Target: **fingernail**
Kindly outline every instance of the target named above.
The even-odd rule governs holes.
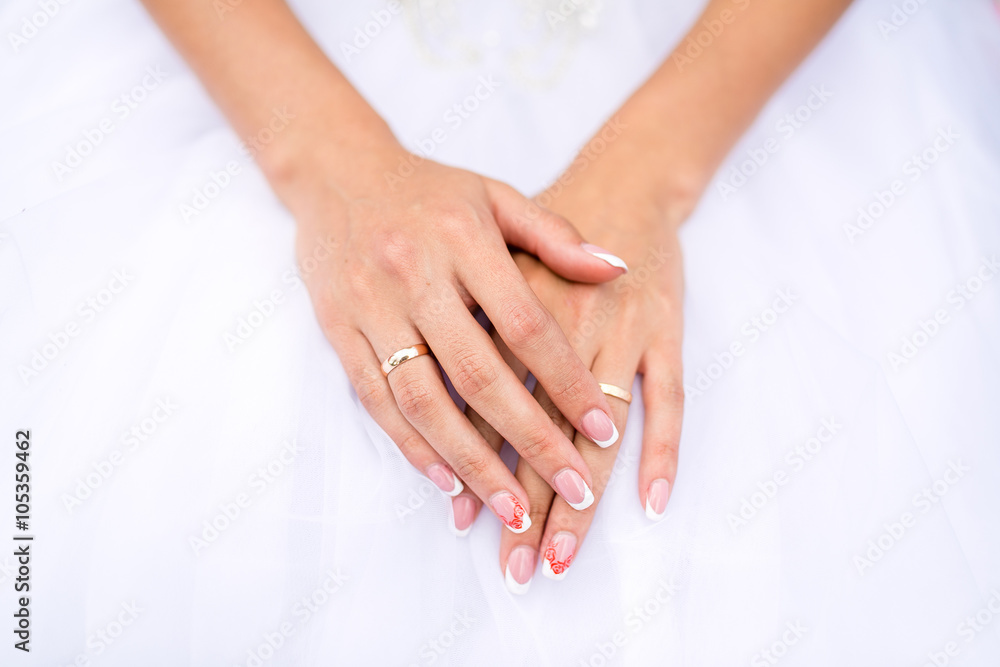
[[[543,562],[542,566],[543,576],[558,581],[564,578],[574,556],[577,544],[577,539],[575,535],[566,531],[555,534],[543,553]]]
[[[495,494],[490,498],[490,505],[509,530],[516,534],[522,533],[530,528],[531,524],[530,518],[517,498],[509,492],[503,491]]]
[[[505,582],[508,589],[511,593],[522,595],[527,593],[532,580],[537,556],[535,550],[527,546],[519,546],[513,550],[509,556],[505,572]]]
[[[595,408],[584,415],[581,421],[581,429],[584,434],[602,448],[606,448],[618,441],[619,434],[613,421],[609,415],[602,410]]]
[[[628,266],[621,258],[598,246],[588,243],[582,243],[581,247],[590,254],[603,260],[614,267],[622,269],[628,273]]]
[[[428,467],[425,474],[447,495],[454,497],[463,491],[464,487],[462,483],[448,466],[440,463],[435,463]]]
[[[584,510],[594,502],[594,495],[583,479],[575,470],[567,468],[556,474],[552,481],[555,489],[575,510]]]
[[[467,535],[470,530],[474,520],[475,512],[475,503],[472,498],[464,495],[456,496],[452,501],[452,527],[454,534],[461,537]]]
[[[651,520],[658,521],[662,519],[665,512],[665,508],[671,492],[671,486],[667,479],[660,478],[655,480],[651,483],[647,492],[646,507],[645,509],[647,517]]]

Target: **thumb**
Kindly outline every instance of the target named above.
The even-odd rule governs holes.
[[[623,260],[603,248],[586,243],[574,226],[566,219],[542,207],[522,195],[510,185],[484,178],[492,204],[494,216],[506,242],[536,256],[551,270],[567,280],[591,283],[607,282],[622,275],[629,270]]]

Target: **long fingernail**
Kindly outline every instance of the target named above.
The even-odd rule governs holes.
[[[505,572],[505,582],[508,589],[511,593],[522,595],[527,593],[532,580],[537,556],[535,550],[528,546],[519,546],[513,550],[509,556]]]
[[[556,474],[553,480],[554,488],[567,502],[570,506],[577,510],[583,510],[593,504],[594,500],[593,494],[583,479],[575,470],[568,468]]]
[[[584,415],[581,421],[581,429],[584,434],[602,448],[606,448],[617,442],[619,435],[618,431],[613,421],[609,415],[600,409],[595,408]]]
[[[605,249],[593,244],[587,243],[582,243],[581,247],[590,254],[603,260],[614,267],[622,269],[626,272],[628,271],[628,266],[621,258],[611,253]]]
[[[671,492],[671,486],[668,480],[661,478],[655,480],[651,483],[647,492],[646,507],[645,509],[647,517],[651,520],[658,521],[662,519],[665,512],[665,508]]]
[[[472,498],[465,495],[456,496],[452,501],[452,527],[454,534],[461,537],[467,535],[470,530],[474,520],[475,512],[475,503]]]
[[[524,508],[516,497],[509,492],[504,491],[494,494],[490,499],[490,505],[509,530],[516,534],[523,533],[531,527],[531,520]]]
[[[448,466],[440,463],[435,463],[427,468],[426,475],[447,495],[454,497],[463,491],[464,487],[462,483]]]
[[[557,581],[565,578],[566,572],[573,560],[577,544],[577,539],[575,535],[569,532],[564,531],[556,534],[544,551],[542,567],[543,575]]]

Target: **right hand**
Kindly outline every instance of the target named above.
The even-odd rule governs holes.
[[[511,352],[535,377],[576,430],[606,447],[618,439],[607,399],[558,326],[528,286],[509,253],[508,243],[535,255],[560,276],[581,282],[605,282],[625,272],[581,246],[583,240],[567,220],[541,209],[510,187],[472,173],[425,160],[390,189],[384,175],[410,156],[400,148],[387,151],[384,159],[367,155],[365,163],[385,166],[353,174],[349,188],[334,177],[334,170],[309,169],[308,183],[298,185],[286,200],[298,222],[297,251],[301,265],[317,267],[304,275],[321,328],[338,354],[362,403],[412,464],[453,499],[454,527],[461,534],[470,526],[478,506],[468,493],[462,494],[464,482],[513,532],[522,532],[530,526],[528,496],[515,477],[450,398],[435,360],[427,354],[403,363],[383,377],[380,363],[399,350],[425,342],[463,399],[518,451],[521,457],[571,504],[578,505],[593,481],[582,456],[515,375],[469,309],[480,305]],[[317,265],[312,251],[332,237],[332,256]]]

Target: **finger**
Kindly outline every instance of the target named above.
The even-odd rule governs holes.
[[[592,523],[602,496],[612,477],[620,443],[604,449],[582,446],[582,439],[578,444],[585,459],[592,468],[595,501],[586,511],[574,512],[560,499],[554,500],[546,523],[542,544],[542,575],[555,580],[562,580],[566,575],[569,567],[578,554]],[[596,357],[593,364],[593,374],[601,381],[630,391],[638,363],[637,354],[627,350],[604,348]],[[616,422],[622,424],[623,433],[627,422],[629,404],[620,398],[611,397],[610,401]]]
[[[628,271],[626,263],[620,258],[605,249],[586,243],[574,226],[566,219],[540,206],[510,186],[500,182],[486,179],[487,190],[493,205],[493,214],[507,242],[535,255],[553,271],[566,279],[579,282],[596,283],[612,280]]]
[[[421,321],[421,331],[458,393],[521,454],[534,469],[560,493],[567,492],[566,500],[575,507],[582,508],[581,504],[589,495],[589,473],[578,450],[557,428],[504,361],[487,333],[463,307],[457,295],[443,297],[445,310],[455,314],[450,318]]]
[[[662,519],[676,479],[679,445],[684,405],[684,393],[680,345],[671,344],[658,353],[650,352],[643,361],[642,392],[645,410],[644,431],[639,473],[639,488],[640,500],[650,520],[657,521]]]
[[[532,530],[520,535],[501,535],[500,562],[508,590],[516,594],[525,594],[533,578],[539,556],[539,548],[547,520],[547,515],[556,496],[551,487],[542,480],[524,460],[518,462],[515,475],[529,495],[532,508]],[[575,434],[572,426],[558,410],[540,385],[536,385],[533,396],[567,438],[573,438]]]
[[[556,495],[549,484],[530,467],[522,458],[517,465],[516,476],[526,491],[531,505],[531,527],[528,531],[516,535],[505,531],[501,536],[500,557],[500,566],[503,573],[507,589],[512,593],[520,595],[527,593],[534,575],[538,560],[540,542],[544,531],[549,510]]]
[[[570,345],[558,324],[530,289],[510,256],[500,257],[484,253],[475,264],[479,268],[474,274],[459,275],[470,294],[483,309],[510,350],[531,372],[575,428],[600,446],[607,447],[618,440],[618,430],[610,415],[608,403],[593,377]],[[480,409],[488,421],[499,427],[491,418]]]
[[[442,456],[435,451],[424,438],[402,415],[386,379],[380,371],[378,362],[368,340],[357,330],[341,332],[335,345],[346,372],[362,404],[372,417],[393,441],[407,460],[418,470],[422,472],[444,493],[455,497],[463,491],[463,484]]]
[[[401,414],[437,451],[476,495],[489,500],[492,509],[511,531],[522,532],[530,525],[522,518],[527,516],[526,495],[510,471],[459,410],[448,393],[436,364],[430,355],[423,355],[404,362],[392,369],[387,378]],[[413,345],[423,339],[412,326],[398,321],[389,321],[364,333],[373,344],[379,358],[385,359],[399,350]]]

